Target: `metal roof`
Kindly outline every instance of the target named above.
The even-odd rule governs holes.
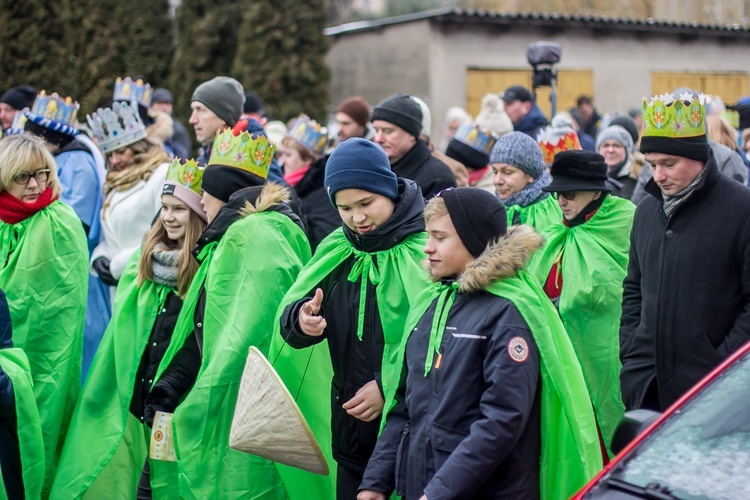
[[[520,24],[554,29],[579,28],[603,29],[622,31],[659,33],[689,36],[714,36],[732,38],[750,38],[750,28],[739,25],[717,25],[663,21],[652,19],[634,19],[602,16],[520,13],[509,13],[478,10],[466,10],[455,8],[444,8],[400,16],[375,20],[354,22],[327,28],[324,34],[334,36],[379,29],[388,26],[424,20],[443,24],[456,23],[476,23],[490,25],[507,25]]]

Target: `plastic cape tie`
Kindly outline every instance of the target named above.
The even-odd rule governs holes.
[[[363,335],[365,312],[365,307],[367,295],[367,285],[368,281],[377,286],[380,282],[380,275],[378,271],[377,266],[373,261],[372,254],[357,250],[353,250],[356,260],[347,278],[350,282],[354,283],[361,277],[360,291],[358,311],[357,334],[359,341],[362,341]]]
[[[436,283],[435,289],[439,294],[435,313],[430,332],[430,337],[428,351],[425,361],[425,377],[428,375],[432,367],[432,363],[434,355],[439,355],[439,351],[445,329],[448,316],[455,299],[459,284],[455,281],[449,284]]]

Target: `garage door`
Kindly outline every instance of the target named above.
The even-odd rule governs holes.
[[[523,85],[530,89],[531,85],[532,73],[530,69],[526,70],[470,69],[467,73],[467,86],[466,109],[473,117],[479,112],[482,98],[488,93],[499,93],[511,85]],[[593,95],[593,70],[558,70],[557,98],[557,110],[566,110],[574,106],[579,95]],[[551,88],[537,88],[537,104],[549,118],[551,108],[549,98]]]
[[[686,87],[709,94],[720,96],[726,104],[732,104],[737,102],[739,98],[750,94],[750,77],[744,72],[707,73],[693,72],[652,72],[652,94],[661,94],[682,87]]]

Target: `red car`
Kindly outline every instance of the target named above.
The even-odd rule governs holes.
[[[642,410],[628,412],[613,441],[637,435],[608,465],[571,499],[576,500],[683,499],[697,500],[716,499],[750,499],[750,341],[697,384],[663,414]]]

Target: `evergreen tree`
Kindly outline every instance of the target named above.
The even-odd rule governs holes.
[[[310,0],[303,2],[292,0],[258,0],[252,2],[244,12],[234,64],[234,74],[245,87],[258,93],[264,101],[268,113],[275,119],[286,120],[304,112],[317,120],[325,122],[328,109],[330,72],[325,62],[325,55],[330,44],[323,32],[326,21],[326,0]]]
[[[193,92],[199,84],[219,75],[232,76],[232,63],[236,52],[237,34],[243,10],[243,2],[236,0],[182,0],[181,5],[177,8],[176,15],[178,42],[171,68],[171,88],[174,98],[174,114],[186,124],[190,114],[190,100]]]
[[[70,91],[65,85],[61,85],[60,75],[64,68],[66,48],[63,44],[65,32],[65,22],[68,5],[68,0],[55,1],[49,0],[29,0],[21,2],[10,0],[0,0],[0,84],[0,93],[14,86],[25,84],[31,84],[39,90],[43,88],[50,92],[57,91],[61,93]]]
[[[120,22],[121,36],[125,43],[123,47],[125,72],[122,76],[140,77],[154,87],[169,85],[167,80],[175,44],[174,35],[174,24],[169,15],[169,0],[139,0],[136,8],[129,0],[120,0],[118,8],[120,13],[115,17],[124,21]]]

